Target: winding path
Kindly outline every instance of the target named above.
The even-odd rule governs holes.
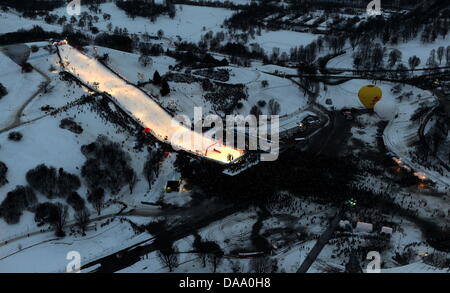
[[[43,86],[39,86],[39,87],[22,105],[16,112],[14,120],[6,127],[2,129],[0,129],[0,134],[20,126],[24,124],[32,122],[43,117],[39,117],[29,121],[24,122],[23,123],[21,119],[23,115],[23,113],[27,106],[33,101],[35,97],[44,92],[46,87],[50,84],[50,79],[44,72],[39,69],[35,67],[33,67],[33,69],[45,78],[45,82]]]

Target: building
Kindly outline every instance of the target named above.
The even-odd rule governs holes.
[[[167,181],[165,189],[166,192],[179,192],[180,190],[180,181],[178,180],[171,180]]]
[[[380,233],[386,235],[391,236],[393,232],[393,229],[390,227],[383,226],[381,229]]]
[[[362,232],[371,233],[373,230],[373,225],[370,223],[361,222],[357,222],[357,224],[355,230],[357,232]]]

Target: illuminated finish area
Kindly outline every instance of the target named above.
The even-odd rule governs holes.
[[[145,129],[161,141],[171,143],[173,147],[225,164],[237,159],[243,155],[245,152],[223,144],[221,142],[194,131],[175,121],[172,116],[163,109],[151,98],[140,90],[124,81],[109,70],[96,60],[83,54],[69,45],[63,44],[58,46],[60,54],[65,66],[64,70],[71,73],[85,83],[96,89],[100,92],[105,92],[112,96],[120,106],[136,118]]]

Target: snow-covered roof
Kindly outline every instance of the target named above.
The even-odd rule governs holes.
[[[355,230],[359,232],[372,232],[373,230],[373,225],[370,223],[361,222],[357,222],[357,224]]]

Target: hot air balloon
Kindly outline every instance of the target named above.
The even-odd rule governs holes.
[[[372,85],[368,85],[363,87],[359,90],[359,91],[358,95],[359,99],[364,106],[368,109],[373,109],[375,105],[382,97],[382,91],[378,86]]]
[[[394,119],[397,111],[397,104],[391,99],[389,99],[385,98],[375,104],[373,111],[383,120],[389,121],[390,120]]]

